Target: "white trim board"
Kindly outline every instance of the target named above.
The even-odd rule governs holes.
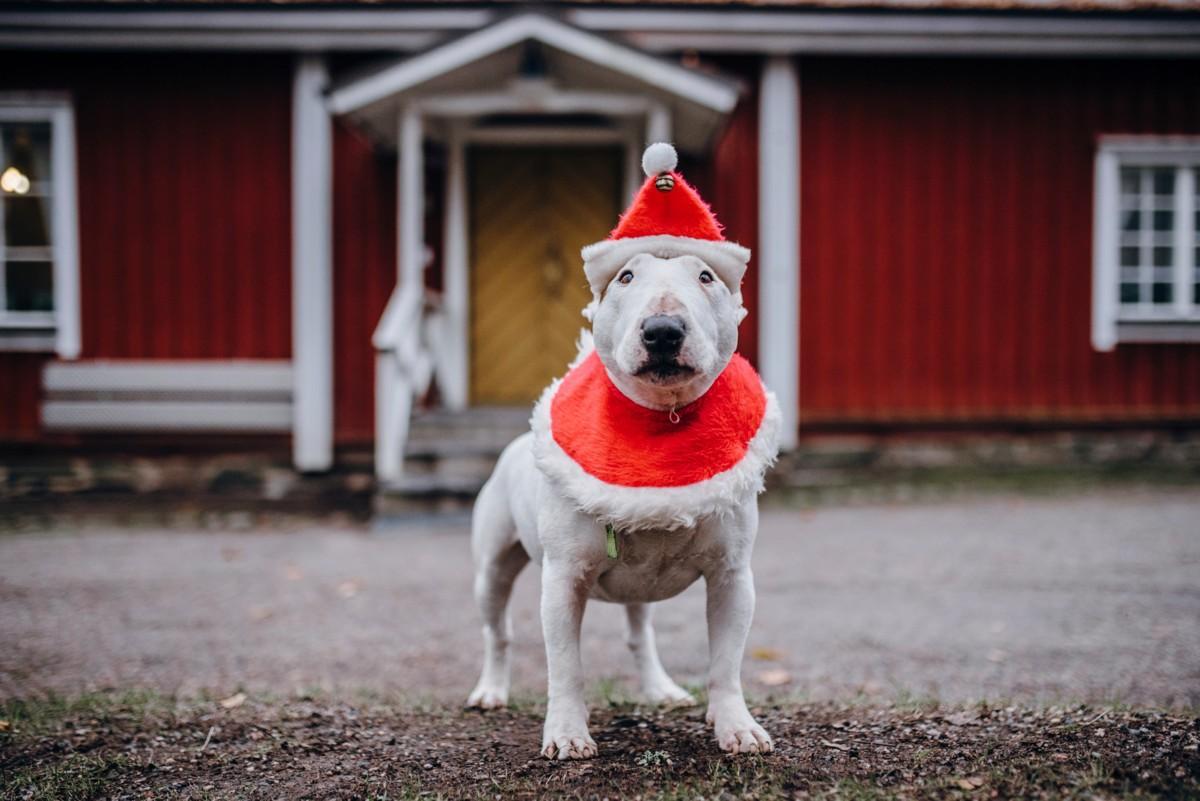
[[[1156,56],[1200,54],[1200,21],[1193,17],[1164,17],[1153,19],[1128,15],[1065,15],[1050,17],[1028,11],[1011,11],[1001,14],[939,13],[937,9],[915,8],[857,14],[825,10],[744,9],[719,11],[684,9],[584,8],[569,11],[565,18],[583,28],[620,34],[639,47],[652,52],[669,52],[687,49],[714,52],[736,52],[829,54],[1034,55],[1085,56],[1095,55]]]
[[[1116,5],[1108,15],[1064,13],[1050,17],[1033,8],[994,13],[942,12],[936,8],[896,5],[890,11],[857,14],[828,10],[736,9],[718,10],[643,8],[580,8],[565,12],[565,20],[581,28],[623,36],[653,53],[684,49],[755,52],[999,54],[1166,56],[1200,53],[1200,21],[1181,16],[1152,19],[1123,13]],[[275,50],[420,50],[432,46],[449,33],[480,28],[498,16],[491,9],[306,9],[106,9],[102,11],[46,9],[0,11],[0,47],[15,49],[184,49],[230,51]]]
[[[103,11],[45,10],[0,11],[0,47],[25,49],[38,48],[75,49],[149,49],[174,48],[226,51],[275,50],[417,50],[430,47],[450,31],[474,29],[487,24],[496,15],[488,9],[264,9],[107,9]]]
[[[43,370],[43,387],[49,393],[72,392],[174,392],[184,394],[193,391],[212,391],[218,389],[231,392],[291,395],[292,389],[292,363],[285,360],[89,360],[68,363],[51,361]]]
[[[668,93],[721,113],[731,111],[738,99],[738,88],[725,82],[648,55],[637,50],[540,14],[521,14],[474,32],[335,89],[329,94],[329,107],[334,114],[343,114],[358,110],[384,99],[413,89],[433,79],[525,41],[534,40],[640,81]]]
[[[286,360],[180,361],[99,360],[78,362],[51,362],[44,367],[42,379],[46,398],[42,405],[42,425],[51,430],[290,432],[292,424],[292,364]]]
[[[269,403],[226,401],[46,401],[41,408],[44,428],[55,430],[124,431],[148,431],[263,432],[290,432],[292,424],[292,403],[273,402]]]

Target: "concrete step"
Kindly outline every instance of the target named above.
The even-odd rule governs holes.
[[[379,486],[372,507],[377,518],[391,519],[463,513],[468,510],[476,494],[490,475],[501,452],[508,444],[529,429],[529,408],[479,407],[462,411],[428,410],[413,415],[405,456],[404,472],[399,480]]]

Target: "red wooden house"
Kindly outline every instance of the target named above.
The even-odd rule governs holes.
[[[732,238],[753,248],[741,347],[781,398],[790,446],[811,432],[930,428],[1200,425],[1200,3],[1127,0],[910,3],[891,0],[631,4],[605,1],[579,4],[239,2],[5,4],[0,24],[0,441],[64,449],[118,434],[124,448],[236,438],[291,445],[297,468],[323,472],[350,450],[372,448],[382,477],[399,476],[414,398],[468,417],[471,408],[525,405],[568,360],[586,296],[577,249],[604,236],[638,178],[637,157],[646,141],[671,139]]]

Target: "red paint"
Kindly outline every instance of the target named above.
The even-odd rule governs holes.
[[[39,436],[40,420],[41,371],[44,364],[50,357],[46,354],[2,352],[0,356],[0,441],[12,441],[33,440]]]
[[[801,425],[1029,421],[1061,423],[1200,418],[1200,345],[1121,345],[1112,353],[1097,353],[1090,344],[1093,161],[1096,137],[1103,133],[1200,133],[1200,86],[1178,62],[1046,62],[872,59],[805,59],[802,64]]]
[[[599,357],[594,352],[565,376],[550,404],[551,433],[558,446],[588,474],[608,484],[629,487],[676,487],[694,484],[731,469],[742,460],[764,417],[767,402],[760,379],[748,362],[737,354],[701,399],[678,410],[675,423],[666,412],[646,408],[631,401],[612,384]]]
[[[376,148],[370,140],[347,124],[338,122],[334,129],[334,375],[335,439],[342,444],[373,442],[374,434],[374,352],[370,339],[396,283],[396,156]]]

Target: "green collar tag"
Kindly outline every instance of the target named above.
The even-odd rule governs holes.
[[[606,554],[609,559],[618,559],[618,546],[617,533],[611,523],[605,525],[606,535]]]

